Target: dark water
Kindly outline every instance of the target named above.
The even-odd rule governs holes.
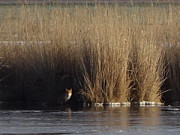
[[[27,108],[23,110],[19,110],[11,108],[2,108],[0,111],[0,134],[53,134],[62,134],[95,135],[171,135],[180,135],[180,108],[176,107],[122,107],[110,108],[112,107],[97,108],[93,107],[89,108],[80,108],[76,109],[70,108],[60,107],[58,108],[53,108],[53,110],[39,110],[35,107],[34,110],[30,110]]]

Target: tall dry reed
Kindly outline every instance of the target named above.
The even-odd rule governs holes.
[[[165,79],[170,78],[170,84],[168,89],[172,88],[176,86],[175,94],[179,94],[178,87],[179,63],[178,46],[179,42],[178,35],[178,28],[180,27],[178,19],[180,12],[179,8],[171,5],[161,6],[156,7],[152,4],[144,7],[136,6],[131,7],[125,6],[120,6],[116,5],[112,6],[105,5],[60,7],[56,6],[28,6],[23,5],[9,9],[1,16],[0,27],[0,49],[1,67],[0,71],[1,81],[1,99],[6,100],[44,101],[53,102],[57,102],[58,96],[63,93],[65,87],[62,80],[63,76],[69,76],[73,77],[73,84],[68,84],[73,86],[73,97],[75,100],[79,97],[91,102],[115,102],[152,101],[161,102],[162,93],[167,90],[165,87],[163,92],[161,89]],[[168,74],[165,73],[166,69],[168,66]],[[171,43],[173,47],[167,47]]]

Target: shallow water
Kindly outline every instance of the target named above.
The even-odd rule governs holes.
[[[80,135],[85,134],[94,135],[98,134],[99,135],[120,135],[118,134],[125,135],[167,135],[171,134],[175,135],[179,135],[180,131],[180,108],[176,107],[122,107],[110,108],[112,107],[97,108],[93,107],[89,108],[70,108],[61,107],[57,108],[53,108],[53,110],[39,110],[35,107],[33,111],[28,109],[21,110],[6,108],[0,109],[0,134],[76,134]]]

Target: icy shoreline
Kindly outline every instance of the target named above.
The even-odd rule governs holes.
[[[118,102],[114,102],[102,103],[93,103],[90,105],[97,107],[109,106],[113,107],[128,106],[133,106],[131,105],[140,106],[160,106],[164,105],[164,103],[158,102],[143,101],[141,102],[131,102],[133,103],[129,102],[120,102],[122,103]],[[85,105],[87,105],[86,103]]]

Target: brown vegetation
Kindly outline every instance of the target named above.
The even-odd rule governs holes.
[[[179,71],[180,67],[179,42],[179,32],[180,24],[178,18],[180,14],[179,8],[171,5],[162,7],[154,7],[153,3],[150,6],[142,7],[118,7],[118,5],[110,6],[106,6],[96,5],[93,7],[86,6],[82,7],[75,6],[70,8],[50,7],[34,6],[29,7],[23,5],[18,8],[16,7],[9,9],[1,16],[0,27],[0,79],[0,99],[10,101],[33,101],[37,102],[42,101],[56,103],[59,96],[65,91],[67,83],[62,80],[66,76],[72,78],[69,84],[73,89],[73,100],[81,98],[85,101],[98,102],[119,102],[150,101],[161,102],[162,94],[167,92],[171,93],[171,97],[167,96],[163,99],[174,101],[180,100],[180,75]]]

